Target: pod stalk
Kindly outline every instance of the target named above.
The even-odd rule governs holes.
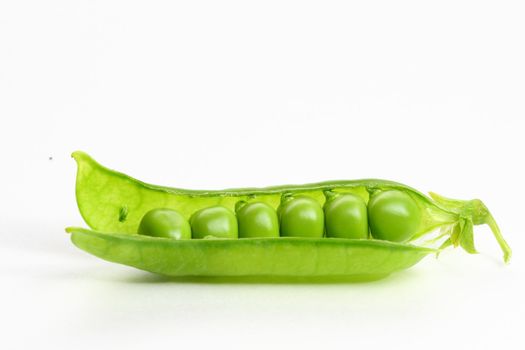
[[[435,193],[430,192],[429,194],[434,201],[444,209],[458,216],[458,222],[463,222],[460,230],[457,235],[450,235],[450,242],[456,246],[459,244],[468,252],[475,252],[472,237],[472,226],[477,225],[488,224],[503,253],[503,259],[505,263],[509,263],[512,255],[512,250],[503,237],[498,225],[490,212],[484,203],[480,199],[466,200],[459,200],[444,197]],[[443,246],[449,245],[446,241]]]
[[[503,256],[504,262],[508,264],[510,261],[512,255],[512,251],[510,247],[503,237],[500,230],[498,225],[493,217],[489,212],[485,219],[485,223],[489,226],[501,249],[504,255]]]

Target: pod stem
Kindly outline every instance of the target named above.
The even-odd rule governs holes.
[[[512,251],[510,247],[505,240],[502,235],[498,225],[493,217],[489,212],[488,214],[485,218],[485,222],[490,228],[500,247],[503,252],[504,256],[503,258],[505,262],[505,263],[509,263],[512,255]]]
[[[503,253],[503,259],[505,263],[509,263],[512,254],[512,250],[503,237],[499,228],[494,218],[488,209],[482,201],[478,199],[468,200],[460,200],[447,198],[431,192],[430,195],[439,206],[448,211],[457,215],[458,223],[450,230],[451,236],[444,244],[444,248],[452,243],[454,246],[461,245],[468,253],[475,253],[472,236],[473,232],[472,227],[475,225],[488,224]]]

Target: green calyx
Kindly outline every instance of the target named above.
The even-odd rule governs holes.
[[[458,200],[445,197],[429,191],[429,194],[434,201],[445,209],[456,214],[457,218],[457,222],[449,226],[443,228],[443,234],[449,236],[440,248],[443,249],[451,245],[455,247],[460,246],[468,252],[473,254],[477,252],[474,245],[473,230],[473,225],[478,225],[487,224],[490,228],[499,245],[504,254],[503,258],[505,263],[509,263],[512,255],[512,250],[503,237],[499,228],[495,220],[486,206],[480,199],[466,200]]]

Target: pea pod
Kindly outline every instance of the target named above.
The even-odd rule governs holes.
[[[431,198],[410,187],[396,182],[375,179],[331,181],[302,185],[291,185],[262,188],[251,188],[219,190],[190,190],[158,186],[145,183],[100,165],[84,152],[77,151],[72,154],[78,165],[76,185],[76,197],[80,213],[91,230],[72,227],[67,229],[74,244],[84,250],[106,260],[169,276],[209,276],[344,277],[350,279],[376,279],[410,267],[429,254],[438,252],[448,246],[460,246],[470,253],[476,253],[473,241],[473,226],[483,224],[489,225],[503,252],[505,262],[509,261],[511,252],[490,212],[480,200],[453,200],[431,193]],[[155,208],[166,208],[176,210],[187,220],[197,211],[214,206],[221,206],[235,212],[235,206],[240,202],[262,202],[275,209],[279,207],[283,198],[305,196],[314,199],[322,207],[328,197],[338,194],[350,193],[361,198],[367,203],[374,194],[390,190],[400,191],[412,198],[419,211],[419,219],[413,234],[407,242],[397,243],[373,239],[322,238],[300,237],[180,240],[136,235],[137,229],[144,214]],[[439,228],[442,232],[442,246],[437,250],[422,242],[428,233]]]
[[[169,276],[267,276],[284,278],[307,277],[322,280],[330,277],[352,281],[374,280],[385,277],[393,272],[409,268],[428,254],[437,250],[384,241],[339,239],[340,238],[318,239],[291,237],[273,238],[250,238],[234,240],[218,239],[176,240],[135,235],[104,233],[73,227],[66,230],[72,234],[72,242],[80,248],[96,256],[106,260]]]

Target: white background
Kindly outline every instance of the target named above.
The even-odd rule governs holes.
[[[522,1],[263,1],[50,1],[0,1],[0,348],[99,349],[153,349],[297,347],[301,348],[524,349],[523,322],[525,315],[524,171],[523,167],[525,100],[525,10]],[[75,165],[69,154],[76,149],[86,150],[102,163],[152,183],[199,189],[273,185],[327,180],[377,177],[400,181],[424,191],[432,190],[459,199],[481,198],[493,212],[515,254],[510,266],[503,265],[497,244],[486,227],[475,228],[479,255],[470,255],[452,248],[437,259],[429,257],[411,269],[378,282],[363,284],[246,284],[175,282],[100,260],[73,247],[63,227],[83,224],[74,199]]]

